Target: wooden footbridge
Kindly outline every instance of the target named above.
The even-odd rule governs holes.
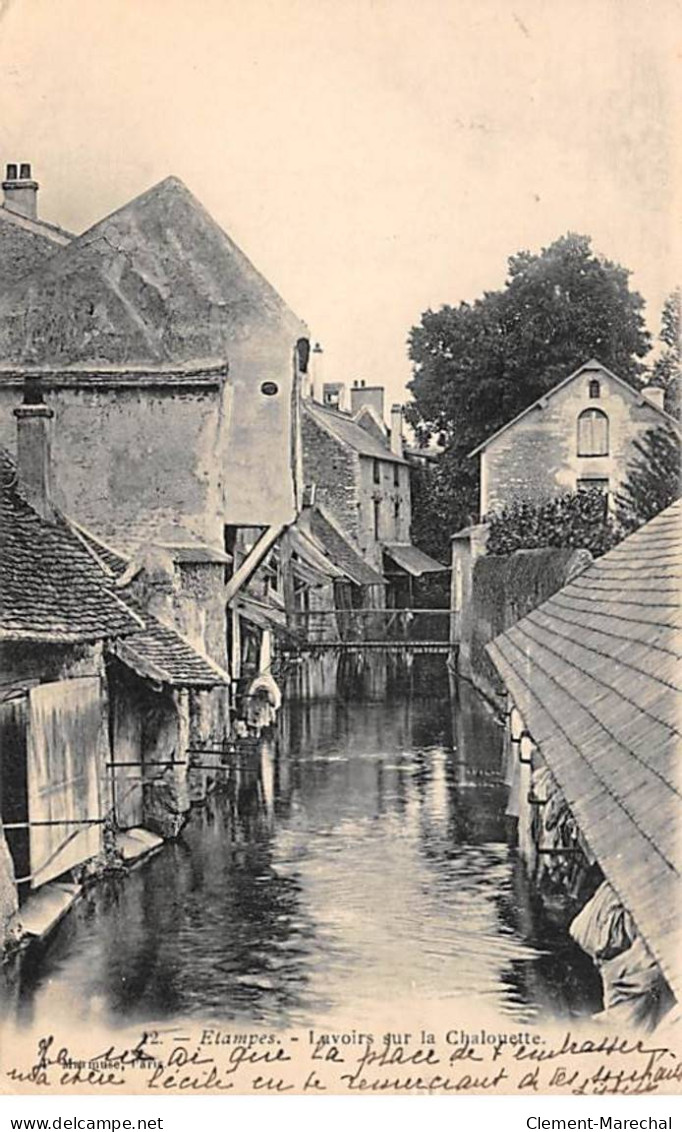
[[[449,609],[415,608],[310,610],[298,612],[292,617],[292,628],[301,652],[318,653],[324,651],[358,652],[373,651],[401,653],[447,655],[450,649],[449,638],[450,614]]]

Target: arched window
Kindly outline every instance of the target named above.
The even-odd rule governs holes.
[[[608,418],[601,409],[587,409],[581,413],[578,419],[578,456],[604,456],[609,454]]]
[[[590,399],[596,399],[600,398],[600,381],[594,379],[589,382],[589,395]]]

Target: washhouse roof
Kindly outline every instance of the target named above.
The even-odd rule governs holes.
[[[230,683],[230,676],[223,668],[199,651],[175,630],[165,626],[156,619],[145,614],[146,627],[128,640],[114,642],[111,651],[128,667],[141,676],[172,687],[206,689]]]
[[[679,959],[682,954],[682,839],[678,836],[682,810],[680,693],[682,689],[682,611],[679,596],[682,579],[682,501],[678,501],[599,559],[583,573],[490,644],[487,650],[611,886],[631,913],[679,999],[682,994]]]
[[[427,573],[442,573],[450,571],[450,567],[442,564],[411,544],[383,544],[383,550],[399,568],[414,576],[419,577]]]
[[[68,643],[89,642],[134,633],[143,627],[143,619],[115,593],[79,538],[60,515],[49,521],[44,519],[23,499],[16,486],[15,462],[0,448],[0,639]]]
[[[329,557],[343,572],[350,581],[360,586],[385,585],[384,578],[370,566],[339,528],[319,506],[312,508],[310,520],[312,532],[325,549]]]

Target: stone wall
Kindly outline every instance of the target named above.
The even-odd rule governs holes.
[[[377,571],[383,572],[383,556],[382,543],[408,543],[410,539],[411,513],[409,467],[388,460],[375,462],[373,458],[362,456],[360,460],[359,513],[359,545],[365,557]],[[375,532],[375,503],[379,504],[379,522],[378,539]],[[379,483],[375,479],[375,466],[378,462]],[[394,482],[397,470],[398,483]]]
[[[99,384],[94,380],[79,388],[47,383],[45,400],[55,412],[52,449],[56,500],[65,512],[116,546],[124,547],[138,535],[147,539],[177,530],[222,547],[223,500],[222,451],[225,442],[223,425],[225,389],[219,385],[191,389],[175,387],[171,382],[163,387],[127,387]],[[19,384],[0,384],[0,444],[14,452],[16,445],[16,421],[12,413],[22,396]]]
[[[555,495],[576,491],[578,479],[589,478],[608,479],[611,499],[619,491],[627,473],[627,467],[634,455],[633,443],[649,429],[661,425],[663,419],[655,408],[601,370],[589,369],[520,419],[489,444],[481,456],[481,517],[519,499],[541,501]],[[609,432],[608,456],[579,456],[577,438],[579,414],[588,409],[599,409],[607,415]],[[595,379],[600,383],[600,397],[589,398],[589,383]]]
[[[303,470],[305,484],[317,484],[317,501],[328,509],[346,531],[357,539],[360,531],[359,525],[360,521],[358,510],[360,468],[358,455],[347,448],[322,427],[304,410],[302,420]]]
[[[497,700],[503,696],[503,689],[485,648],[488,643],[540,605],[585,569],[593,559],[587,550],[546,548],[542,550],[519,551],[509,556],[483,556],[473,563],[467,648],[457,664],[460,674],[470,679],[490,698]]]

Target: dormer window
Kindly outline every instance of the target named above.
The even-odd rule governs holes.
[[[594,379],[589,382],[589,399],[600,399],[600,381]]]
[[[578,456],[607,456],[609,451],[609,424],[607,415],[600,409],[587,409],[580,414],[578,421],[577,452]]]

